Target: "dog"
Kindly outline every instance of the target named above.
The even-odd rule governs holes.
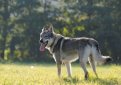
[[[80,65],[81,66],[83,70],[85,75],[84,76],[85,79],[87,80],[89,76],[88,72],[86,68],[86,62],[87,64],[88,60],[96,76],[98,77],[96,70],[96,66],[95,63],[98,62],[105,63],[111,60],[111,57],[109,56],[102,56],[100,51],[98,42],[95,39],[91,38],[84,37],[76,38],[65,37],[60,34],[57,34],[54,32],[52,24],[49,24],[44,26],[41,33],[40,34],[40,51],[45,51],[45,49],[48,49],[53,56],[54,59],[57,65],[58,76],[60,77],[61,75],[61,64],[63,64],[64,63],[67,69],[68,76],[71,77],[72,74],[71,69],[71,63],[77,60],[78,59],[79,59]]]

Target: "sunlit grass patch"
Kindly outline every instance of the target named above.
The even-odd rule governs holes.
[[[99,78],[96,78],[96,77],[91,68],[88,66],[89,75],[89,79],[87,80],[84,79],[84,74],[82,70],[79,65],[72,65],[72,71],[73,73],[72,78],[67,77],[66,70],[65,66],[62,66],[62,74],[61,78],[58,78],[56,70],[56,65],[54,64],[49,65],[47,64],[0,64],[0,85],[121,85],[121,75],[120,77],[121,71],[121,67],[120,65],[116,65],[100,66],[97,67],[97,71]]]

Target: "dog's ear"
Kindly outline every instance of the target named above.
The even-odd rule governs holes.
[[[45,25],[42,30],[43,31],[47,31],[48,29],[47,25]]]
[[[43,31],[48,31],[53,32],[53,25],[52,24],[48,24],[44,26],[42,30]]]
[[[48,30],[49,31],[53,32],[53,26],[54,25],[50,24]]]

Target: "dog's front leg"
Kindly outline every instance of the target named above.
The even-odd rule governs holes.
[[[58,75],[60,78],[61,74],[61,63],[57,62],[57,69]]]
[[[61,63],[60,57],[58,53],[57,53],[53,55],[53,57],[55,61],[57,66],[57,70],[58,76],[59,78],[61,75],[61,67],[62,61]]]
[[[67,69],[68,77],[71,77],[72,72],[71,69],[71,63],[70,62],[66,62],[65,64]]]

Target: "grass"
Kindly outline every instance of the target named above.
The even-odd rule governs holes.
[[[62,66],[62,77],[60,78],[58,78],[56,71],[56,65],[54,64],[48,65],[50,64],[0,64],[0,85],[121,85],[121,66],[119,65],[113,65],[99,66],[97,67],[97,71],[99,78],[97,79],[94,74],[91,68],[88,66],[89,75],[90,75],[88,80],[84,80],[84,75],[82,69],[80,69],[79,65],[72,65],[72,69],[73,73],[72,78],[68,78],[66,73],[66,69],[65,66]]]

